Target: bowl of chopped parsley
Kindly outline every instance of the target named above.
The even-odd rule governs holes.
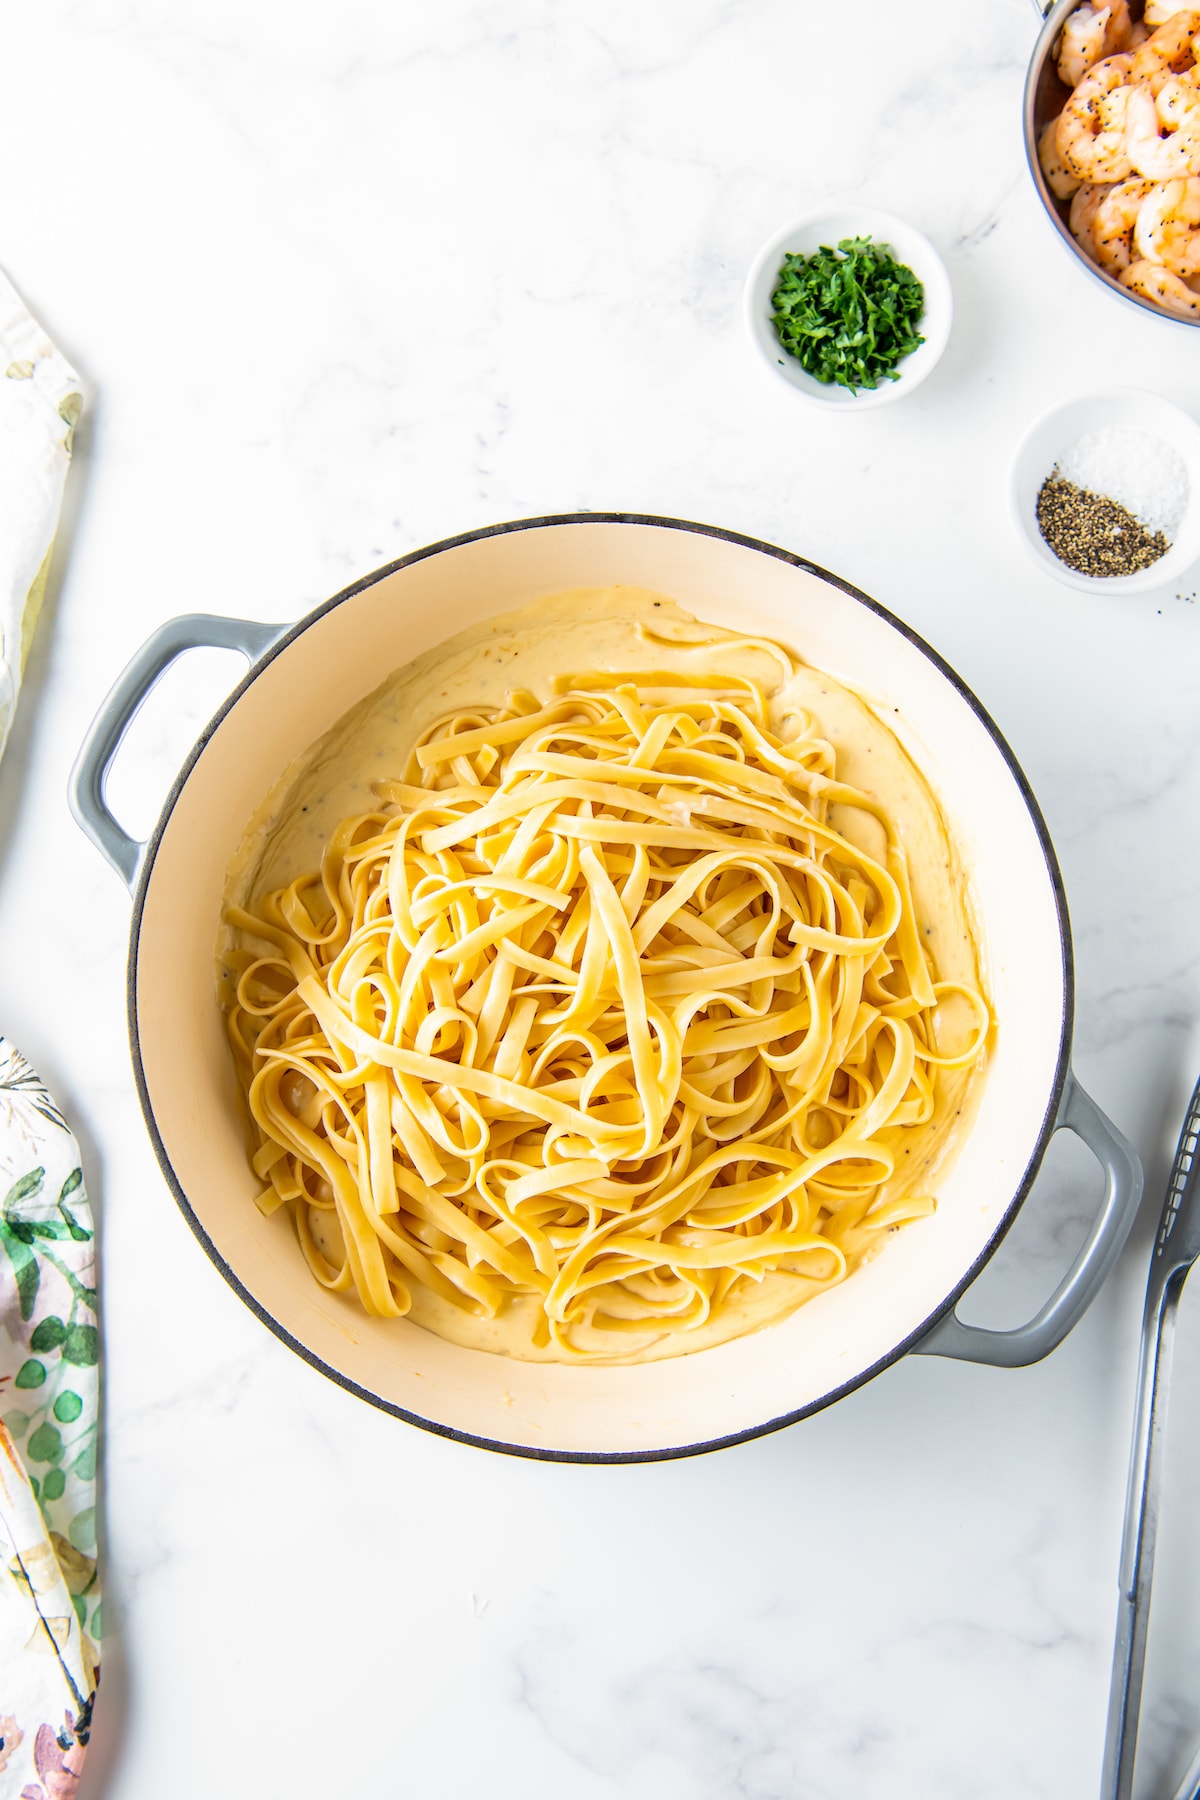
[[[948,341],[952,317],[952,294],[944,265],[928,240],[896,216],[870,208],[847,207],[810,215],[778,233],[762,248],[750,271],[745,290],[746,319],[752,341],[769,369],[803,399],[831,409],[859,410],[884,404],[912,391],[934,368]]]

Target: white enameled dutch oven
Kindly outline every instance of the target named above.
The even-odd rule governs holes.
[[[173,620],[153,636],[121,677],[88,735],[71,781],[75,817],[134,892],[128,997],[133,1063],[147,1124],[167,1182],[197,1236],[230,1284],[278,1337],[350,1391],[416,1425],[488,1448],[559,1460],[632,1461],[685,1455],[747,1439],[814,1413],[912,1350],[1016,1367],[1044,1357],[1076,1323],[1111,1268],[1133,1219],[1142,1186],[1137,1157],[1071,1076],[1072,968],[1067,911],[1055,858],[1033,795],[1003,738],[964,684],[918,637],[869,598],[797,556],[723,530],[643,516],[590,514],[519,521],[432,545],[360,581],[290,628],[199,615]],[[998,1031],[977,1119],[941,1192],[936,1215],[897,1234],[876,1259],[778,1325],[711,1350],[636,1366],[586,1367],[523,1363],[453,1346],[407,1321],[379,1321],[312,1281],[286,1219],[259,1214],[243,1119],[215,996],[214,951],[225,870],[251,815],[284,769],[390,670],[485,617],[565,589],[611,583],[635,584],[666,593],[704,620],[776,638],[888,710],[943,802],[971,871]],[[998,1333],[962,1325],[953,1307],[1004,1235],[1032,1182],[1052,1133],[1065,1126],[1083,1138],[1104,1168],[1106,1193],[1085,1245],[1050,1302],[1024,1328]],[[194,747],[147,844],[132,841],[105,806],[104,777],[136,708],[167,665],[197,645],[232,646],[247,655],[251,670]]]

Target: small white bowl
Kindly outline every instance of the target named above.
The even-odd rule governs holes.
[[[1035,421],[1015,452],[1010,483],[1010,501],[1017,526],[1040,568],[1065,584],[1091,593],[1130,594],[1153,590],[1176,581],[1200,556],[1200,424],[1182,409],[1154,393],[1131,388],[1117,388],[1080,396],[1051,408]],[[1040,534],[1036,513],[1037,496],[1046,478],[1083,435],[1115,426],[1143,432],[1172,447],[1186,466],[1190,490],[1185,510],[1170,549],[1152,566],[1127,576],[1093,577],[1072,569],[1055,555]]]
[[[884,405],[912,391],[935,367],[949,339],[953,309],[952,290],[943,262],[927,239],[897,216],[866,207],[848,206],[807,215],[774,236],[760,251],[749,272],[744,291],[745,318],[751,339],[769,370],[803,400],[832,410],[857,411]],[[899,364],[897,379],[882,381],[878,388],[853,390],[817,381],[779,342],[770,300],[786,253],[808,256],[824,245],[834,249],[842,239],[865,236],[889,248],[896,261],[909,267],[922,283],[926,303],[917,329],[926,341]]]

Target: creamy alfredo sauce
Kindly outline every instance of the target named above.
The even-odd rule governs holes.
[[[836,778],[871,795],[892,817],[907,857],[916,918],[939,980],[983,989],[969,884],[944,816],[929,786],[894,734],[864,699],[823,673],[767,645],[697,620],[664,595],[615,585],[558,594],[465,631],[392,674],[286,771],[251,820],[227,874],[225,901],[253,909],[254,900],[319,867],[326,842],[342,819],[377,808],[376,781],[400,776],[415,737],[448,711],[501,705],[510,691],[520,687],[547,701],[555,678],[573,671],[636,672],[657,669],[743,675],[771,693],[771,725],[785,737],[788,715],[807,712],[836,752]],[[903,1165],[883,1191],[887,1195],[936,1191],[977,1103],[983,1068],[939,1072],[939,1104],[929,1125],[906,1132]],[[818,1286],[796,1275],[769,1275],[704,1326],[644,1344],[634,1338],[614,1363],[681,1355],[728,1340],[788,1315]],[[538,1347],[532,1342],[536,1297],[510,1301],[495,1320],[476,1317],[413,1283],[412,1319],[454,1342],[526,1360],[559,1360],[555,1346]],[[885,839],[878,823],[856,809],[834,807],[830,822],[869,854],[881,856]],[[968,1008],[952,999],[940,1009],[939,1026],[949,1046],[969,1027]],[[218,985],[224,997],[232,985],[224,957],[237,938],[223,926],[218,955]],[[340,1262],[336,1221],[328,1214],[324,1247]],[[921,1220],[906,1229],[930,1229]]]

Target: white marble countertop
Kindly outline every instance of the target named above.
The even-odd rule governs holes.
[[[1,263],[86,381],[88,396],[53,589],[0,786],[0,1022],[54,1087],[78,1130],[103,1227],[110,1640],[84,1800],[557,1795],[566,1800],[1087,1800],[1098,1788],[1137,1332],[1151,1225],[1199,1055],[1200,581],[1133,599],[1090,600],[1036,572],[1007,517],[1006,480],[1014,440],[1052,399],[1118,379],[1170,393],[1200,415],[1200,361],[1186,332],[1120,306],[1074,269],[1041,216],[1023,166],[1019,94],[1037,23],[1029,0],[860,0],[854,9],[802,0],[470,0],[175,6],[164,0],[9,0],[3,34]],[[427,541],[500,519],[581,507],[655,512],[727,525],[802,552],[877,596],[939,648],[999,720],[1042,802],[1062,863],[1076,933],[1078,1073],[1147,1160],[1148,1208],[1109,1286],[1075,1335],[1043,1366],[1012,1373],[911,1358],[809,1422],[708,1458],[652,1466],[584,1468],[518,1462],[439,1440],[372,1410],[312,1371],[260,1327],[200,1252],[161,1180],[135,1101],[123,1016],[128,897],[67,816],[66,775],[86,724],[127,656],[162,619],[191,609],[291,619],[355,577]],[[958,308],[952,342],[933,378],[902,404],[843,420],[802,409],[755,364],[739,315],[741,279],[759,243],[799,211],[847,195],[903,213],[943,251]],[[1184,1302],[1138,1795],[1166,1796],[1200,1736],[1200,1550],[1187,1526],[1200,1498],[1200,1292]],[[965,1310],[985,1322],[1017,1322],[1043,1299],[1077,1243],[1097,1185],[1086,1156],[1059,1143],[1025,1212]],[[239,665],[208,651],[178,667],[132,733],[110,792],[126,823],[149,826],[177,765]]]

